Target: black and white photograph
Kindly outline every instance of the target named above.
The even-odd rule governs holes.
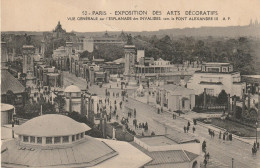
[[[39,168],[260,168],[260,9],[260,1],[255,0],[100,0],[1,0],[1,6],[1,130],[1,168],[22,168],[26,167]]]

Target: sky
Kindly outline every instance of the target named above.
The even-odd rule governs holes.
[[[80,32],[111,31],[155,31],[161,29],[163,29],[209,26],[225,26],[248,25],[251,19],[255,20],[257,17],[260,21],[260,12],[259,8],[260,4],[260,0],[155,0],[89,0],[1,0],[1,31],[52,31],[59,20],[67,32],[74,31]],[[82,11],[87,11],[87,13],[91,13],[93,11],[106,11],[107,15],[98,17],[115,17],[115,11],[131,11],[136,10],[148,11],[148,15],[143,17],[157,17],[152,15],[152,11],[161,11],[162,13],[161,18],[166,17],[172,17],[176,19],[176,17],[199,17],[195,15],[185,15],[185,11],[218,11],[218,21],[194,21],[189,20],[177,21],[176,20],[144,21],[139,20],[137,21],[122,21],[100,20],[79,21],[77,18],[87,16],[82,15]],[[166,16],[167,11],[180,11],[182,15],[176,16]],[[75,17],[76,21],[69,21],[67,17]],[[230,17],[230,20],[223,20],[223,17],[227,18]],[[92,15],[91,16],[87,15],[89,17],[96,17]]]

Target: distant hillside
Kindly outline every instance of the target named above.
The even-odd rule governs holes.
[[[165,35],[168,35],[172,37],[185,36],[204,37],[208,36],[219,37],[234,37],[245,36],[260,37],[260,25],[256,25],[258,26],[239,26],[219,27],[209,27],[191,28],[175,29],[177,28],[169,29],[163,29],[156,31],[151,31],[133,32],[128,32],[126,33],[131,33],[132,35],[136,35],[149,36],[156,35],[159,37],[161,37]],[[104,34],[104,32],[74,32],[78,35],[89,36],[99,36]],[[120,33],[118,32],[111,32],[113,31],[109,32],[110,35],[115,35]]]
[[[163,29],[156,31],[146,31],[138,32],[134,31],[128,32],[126,33],[131,33],[132,35],[136,35],[149,36],[156,35],[159,37],[166,35],[168,35],[172,37],[185,36],[203,37],[207,36],[228,37],[249,36],[256,37],[260,37],[260,25],[251,25],[253,26],[247,25],[249,26],[239,26],[219,27],[210,27],[190,28],[185,28],[181,29],[177,28],[169,29]],[[89,37],[90,36],[99,36],[104,35],[104,31],[100,32],[72,32],[76,34],[76,35]],[[16,32],[10,31],[6,31],[8,32],[3,32],[1,33],[12,34],[24,34],[26,33],[30,35],[39,35],[43,33],[44,32],[26,31],[20,31]],[[117,31],[109,31],[110,36],[111,35],[117,35],[121,32]]]

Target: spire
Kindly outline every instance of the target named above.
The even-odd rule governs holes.
[[[254,25],[253,24],[253,21],[251,17],[250,22],[250,26]]]

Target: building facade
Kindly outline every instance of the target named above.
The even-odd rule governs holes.
[[[195,104],[195,91],[184,87],[172,84],[167,84],[169,85],[164,85],[157,88],[156,93],[156,101],[159,105],[168,109],[168,110],[175,111],[180,110],[185,112],[186,111],[190,111],[194,108]]]
[[[245,87],[246,87],[244,82],[241,82],[241,79],[240,72],[236,72],[233,70],[233,66],[229,63],[203,63],[200,71],[196,71],[188,82],[187,87],[196,91],[195,95],[198,95],[204,92],[204,89],[206,89],[207,94],[211,95],[216,96],[223,90],[224,90],[229,94],[232,96],[237,95],[235,96],[242,97],[243,91],[245,91]]]

